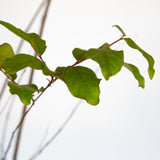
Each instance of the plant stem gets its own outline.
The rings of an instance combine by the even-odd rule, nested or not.
[[[21,137],[24,124],[24,118],[26,114],[26,110],[27,106],[25,105],[23,105],[23,108],[21,116],[21,124],[20,124],[18,133],[15,147],[13,158],[13,160],[17,160],[18,151],[19,149],[20,141]],[[40,37],[42,36],[43,32],[46,19],[48,11],[50,4],[50,0],[45,0],[47,1],[46,4],[47,2],[46,8],[44,12],[44,16],[43,14],[40,30],[39,33]],[[34,72],[34,70],[32,69],[30,74],[29,83],[27,84],[31,84],[33,80]],[[40,57],[39,58],[43,61],[43,60],[41,56],[36,54],[35,57],[36,55]]]
[[[17,158],[19,148],[21,136],[22,134],[22,130],[24,125],[24,121],[23,117],[24,117],[26,111],[27,105],[23,105],[23,111],[22,109],[21,119],[23,119],[23,120],[19,128],[16,142],[14,150],[13,160],[16,160]],[[31,84],[33,80],[34,72],[33,68],[31,71],[29,80],[28,84]]]
[[[3,83],[2,88],[0,92],[0,99],[1,101],[5,88],[5,87],[8,81],[8,79],[6,78]]]
[[[109,47],[113,45],[121,40],[123,40],[124,35],[123,37],[122,35],[122,37],[110,44],[107,46]]]
[[[42,2],[34,14],[27,27],[26,26],[25,32],[28,32],[31,27],[33,24],[35,20],[40,12],[44,5],[44,1],[42,1]],[[15,53],[19,53],[23,45],[24,41],[25,40],[21,39],[19,44],[17,48]]]
[[[52,143],[63,130],[67,125],[72,118],[82,102],[82,100],[79,100],[78,102],[72,110],[71,112],[63,123],[59,128],[53,135],[41,148],[36,151],[36,153],[28,160],[33,160],[34,159],[38,156]]]
[[[22,134],[22,129],[25,117],[35,104],[36,101],[38,100],[48,87],[50,87],[52,83],[54,83],[57,79],[55,74],[52,78],[51,80],[41,93],[39,94],[37,98],[33,100],[31,105],[29,109],[27,111],[25,105],[24,108],[22,112],[22,115],[20,121],[17,126],[12,133],[11,137],[6,150],[3,158],[1,159],[4,160],[6,159],[6,156],[10,148],[14,137],[17,130],[19,130],[16,143],[14,154],[13,160],[16,160],[17,158],[18,150],[20,142],[21,132]],[[39,152],[38,151],[38,155],[56,138],[66,125],[71,118],[75,112],[74,109],[71,114],[68,118],[55,134],[44,146],[45,147],[41,148]],[[45,23],[50,2],[52,1],[50,0],[46,0],[47,2],[46,11],[45,9],[44,15],[42,19],[42,21],[40,31],[40,36],[42,36],[43,30]],[[77,61],[72,65],[73,67],[82,62],[88,59],[86,58],[83,59],[78,61]],[[107,46],[109,47],[123,39],[123,35],[122,37]],[[32,75],[32,79],[30,75],[30,84],[32,81],[33,76]],[[38,56],[37,53],[36,56]],[[42,59],[41,59],[42,61],[44,60]]]

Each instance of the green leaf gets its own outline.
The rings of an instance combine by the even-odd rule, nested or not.
[[[0,21],[1,26],[2,25],[12,32],[18,36],[31,44],[31,45],[39,55],[42,55],[44,52],[46,48],[46,42],[42,39],[41,39],[39,35],[35,33],[26,33],[20,29],[18,28],[17,28],[11,24],[3,21]]]
[[[17,77],[17,74],[16,73],[14,74],[9,74],[9,75],[14,81]]]
[[[53,71],[49,70],[49,69],[44,62],[41,61],[37,58],[33,56],[25,54],[18,54],[14,56],[10,58],[9,58],[5,61],[4,65],[3,69],[4,68],[6,73],[9,74],[13,74],[27,67],[31,67],[33,69],[42,70],[42,71],[44,75],[48,75],[52,76],[54,73]]]
[[[42,40],[38,34],[34,33],[28,33],[30,34],[26,34],[30,37],[30,41],[29,42],[31,45],[35,50],[38,54],[42,55],[44,52],[46,48],[46,44],[45,40]]]
[[[100,79],[98,79],[96,75],[93,71],[88,68],[80,66],[72,67],[73,66],[69,66],[67,67],[59,67],[56,69],[57,77],[65,82],[69,90],[73,96],[86,100],[89,104],[93,105],[97,105],[99,102],[99,97],[100,91],[99,87]]]
[[[154,67],[154,61],[153,57],[146,52],[142,49],[130,38],[124,38],[124,39],[128,45],[130,47],[134,49],[135,49],[139,50],[148,62],[149,67],[148,68],[148,72],[150,79],[152,79],[154,75],[155,72]]]
[[[4,63],[6,59],[14,56],[14,53],[12,47],[9,45],[11,44],[5,43],[1,45],[0,46],[0,68],[3,68]],[[15,74],[9,74],[9,75],[13,80],[16,79],[17,75]]]
[[[56,73],[52,71],[51,71],[43,61],[42,66],[42,71],[44,75],[52,76]]]
[[[115,27],[121,32],[123,37],[126,36],[126,35],[122,28],[118,25],[113,25],[113,27]]]
[[[87,50],[84,50],[79,48],[75,48],[72,52],[72,53],[76,60],[81,60],[85,58],[86,58],[86,56]]]
[[[4,62],[6,59],[14,56],[14,53],[12,47],[9,45],[11,44],[5,43],[1,45],[0,46],[0,68],[3,66]]]
[[[140,87],[144,88],[145,86],[145,82],[144,78],[140,73],[138,68],[132,64],[126,63],[124,61],[124,66],[130,71],[131,71],[135,78],[138,82]]]
[[[21,102],[25,104],[26,105],[30,104],[31,102],[32,96],[33,98],[33,93],[38,90],[38,87],[37,86],[33,84],[27,85],[18,85],[12,82],[8,82],[8,85],[10,89],[9,88],[10,93],[14,95],[14,94],[18,95],[19,99],[20,97]]]
[[[111,49],[107,47],[106,49],[106,47],[102,48],[104,47],[97,49],[89,49],[87,54],[87,58],[90,58],[98,63],[101,69],[101,71],[105,79],[107,80],[112,76],[118,73],[121,69],[123,65],[123,51],[119,51],[111,50]]]
[[[123,55],[123,51],[118,51],[110,49],[108,43],[106,43],[97,49],[82,50],[83,49],[75,48],[73,51],[73,55],[76,59],[77,60],[81,60],[85,58],[90,59],[91,59],[97,62],[101,68],[102,73],[106,80],[107,80],[112,76],[118,73],[121,69],[123,65],[123,61],[124,57]]]
[[[24,69],[26,67],[31,67],[31,68],[40,70],[42,67],[42,63],[44,62],[42,62],[37,58],[33,56],[25,54],[18,54],[12,57],[13,58],[9,58],[5,61],[4,65],[4,68],[7,74],[13,74],[20,70]]]

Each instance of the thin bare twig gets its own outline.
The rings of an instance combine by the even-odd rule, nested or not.
[[[82,100],[79,100],[78,102],[69,115],[62,125],[60,127],[48,141],[34,154],[29,160],[33,160],[34,159],[38,157],[36,156],[38,156],[52,143],[57,137],[64,129],[67,125],[77,110],[82,102]]]
[[[18,131],[17,138],[14,150],[13,160],[16,160],[17,158],[17,156],[19,148],[21,136],[24,123],[24,122],[23,120],[20,126]],[[34,72],[34,71],[32,68],[30,75],[29,81],[28,84],[31,84],[33,80]],[[26,111],[27,107],[27,105],[23,105],[23,111],[22,109],[21,119],[23,117]]]
[[[2,86],[0,93],[0,102],[1,100],[3,95],[6,87],[6,85],[8,81],[8,79],[6,78],[3,83]]]
[[[37,16],[41,10],[44,4],[44,1],[42,1],[42,2],[33,16],[26,29],[25,28],[25,32],[28,32],[30,28],[35,20]],[[0,92],[0,102],[1,100],[5,90],[8,79],[9,78],[5,78],[4,83],[2,86],[2,88]],[[23,45],[24,41],[25,40],[21,39],[19,44],[17,48],[15,53],[19,53]]]
[[[122,40],[123,40],[123,37],[125,36],[120,37],[118,40],[117,40],[107,46],[109,47]]]
[[[53,141],[57,138],[64,129],[75,114],[75,112],[76,112],[83,101],[81,100],[79,100],[72,110],[71,112],[60,127],[59,128],[53,135],[41,148],[37,150],[29,160],[33,160],[39,156]],[[97,70],[96,68],[95,72],[96,74],[99,70],[99,67],[97,67]],[[75,65],[79,64],[78,63],[76,64]],[[74,65],[74,64],[72,65],[73,67]]]
[[[21,137],[23,127],[24,123],[24,118],[23,118],[26,112],[26,110],[27,106],[25,105],[23,105],[23,109],[21,119],[23,119],[20,126],[19,127],[19,131],[17,137],[15,148],[13,159],[14,160],[18,159],[17,158],[18,151]],[[46,8],[44,12],[44,15],[43,15],[40,29],[39,34],[41,38],[43,33],[44,28],[47,15],[50,4],[50,0],[47,0],[46,3],[47,3]],[[34,71],[32,68],[31,70],[29,82],[28,84],[31,84],[33,80],[34,72]],[[43,61],[42,57],[39,55],[40,59]],[[35,57],[37,55],[36,53]]]
[[[7,157],[6,156],[11,146],[11,144],[13,140],[15,133],[21,125],[22,124],[24,119],[30,110],[31,110],[35,103],[41,96],[49,86],[57,80],[57,78],[54,78],[56,74],[52,77],[52,78],[50,82],[48,84],[44,89],[38,96],[34,101],[33,99],[33,102],[30,107],[25,113],[21,119],[21,120],[18,124],[14,131],[12,133],[8,146],[4,155],[4,157]],[[66,125],[70,119],[69,117],[64,124],[62,126],[50,140],[46,143],[44,147],[41,147],[43,148],[39,151],[38,155],[39,154],[43,151],[45,147],[49,145],[59,134],[63,129],[64,128],[63,126],[67,126]],[[107,47],[109,47],[114,44],[121,40],[122,40],[122,36],[121,38],[112,43]],[[77,61],[79,62],[74,63],[72,66],[74,66],[82,62],[83,61]],[[6,160],[5,159],[5,158],[4,159],[2,158],[2,160]],[[83,60],[88,60],[86,59],[82,60],[85,61]],[[74,112],[75,111],[71,112],[74,113]]]
[[[25,32],[28,32],[31,27],[33,24],[35,20],[40,12],[44,5],[45,1],[42,1],[42,2],[36,11],[29,23],[26,29],[25,28]],[[16,53],[19,53],[23,45],[24,41],[25,40],[21,39],[16,51]]]
[[[35,104],[35,103],[42,95],[44,93],[48,87],[50,87],[53,81],[52,78],[51,80],[48,84],[44,89],[38,96],[35,100],[33,99],[32,103],[28,109],[29,110],[26,110],[25,114],[24,114],[22,118],[21,116],[21,119],[13,131],[10,139],[7,147],[3,157],[2,160],[5,160],[6,156],[7,155],[12,143],[14,137],[16,132],[19,128],[23,122],[26,116],[33,107]]]
[[[7,107],[9,108],[6,114],[4,122],[2,131],[1,144],[1,149],[3,150],[2,154],[4,151],[4,147],[5,141],[7,134],[7,130],[10,117],[10,115],[13,109],[13,107],[10,107],[11,108]],[[6,101],[5,106],[9,105],[7,104],[10,103],[10,105],[9,106],[13,105],[14,104],[14,100],[16,99],[12,98],[11,100],[11,94],[8,99],[8,101]]]
[[[26,113],[26,107],[25,105],[24,108],[22,112],[22,113],[21,121],[20,122],[12,133],[12,135],[7,148],[5,152],[4,157],[3,156],[2,160],[5,160],[7,154],[10,148],[12,141],[17,130],[19,129],[19,134],[18,132],[17,140],[14,153],[14,160],[18,159],[17,158],[18,148],[20,141],[21,134],[22,130],[23,122],[25,116],[30,110],[33,106],[34,104],[33,102],[30,108],[30,109],[29,108]],[[42,36],[43,28],[44,28],[45,20],[47,16],[48,8],[49,8],[50,0],[49,0],[47,4],[46,9],[44,13],[43,19],[41,24],[40,33],[39,32],[40,36]],[[26,30],[28,31],[34,20],[37,16],[42,7],[43,6],[45,1],[44,0],[38,9],[36,13],[33,17]],[[33,73],[34,73],[32,69],[31,74],[29,82],[30,84],[33,78]],[[22,40],[19,45],[18,49],[17,50],[18,53],[21,47],[22,47],[23,41],[24,40]]]
[[[20,128],[23,123],[24,119],[33,106],[34,106],[36,100],[37,101],[39,98],[49,86],[57,80],[57,78],[54,78],[54,80],[52,76],[52,80],[48,83],[47,87],[43,90],[35,100],[33,100],[33,102],[28,110],[24,112],[22,118],[21,116],[21,120],[13,132],[10,140],[9,144],[5,153],[5,157],[6,156],[8,152],[11,145],[12,141],[14,137],[15,132]],[[33,158],[38,156],[54,139],[55,141],[55,139],[67,124],[71,118],[74,114],[76,110],[78,107],[74,109],[73,110],[67,119],[57,131],[51,139],[49,139],[49,141],[34,155]],[[45,15],[42,20],[43,27],[44,27],[45,21],[44,17],[47,16],[47,12],[45,12],[45,14],[43,15]],[[122,40],[122,36],[121,38],[114,42],[109,45],[110,46],[116,43],[121,40]],[[71,66],[74,66],[82,62],[82,61],[78,61]],[[50,0],[48,0],[48,4],[50,3]],[[87,59],[83,59],[83,62],[85,60]],[[43,31],[43,30],[40,29],[40,31]],[[42,35],[42,32],[41,33],[40,35]],[[48,6],[46,8],[50,6],[48,5]],[[48,10],[49,9],[45,10],[48,11]],[[6,158],[2,159],[3,160]]]

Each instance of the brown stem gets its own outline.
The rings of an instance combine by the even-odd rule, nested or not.
[[[79,100],[77,104],[75,106],[71,112],[60,127],[59,128],[47,142],[38,150],[36,152],[29,160],[33,160],[34,159],[38,156],[52,143],[59,135],[64,129],[72,118],[79,107],[82,101],[83,100]]]
[[[86,60],[88,58],[85,58],[81,60],[77,60],[72,66],[73,67],[82,62]]]
[[[23,116],[22,116],[20,121],[17,125],[13,132],[12,133],[11,137],[8,144],[7,148],[3,157],[2,160],[5,160],[7,154],[10,148],[14,137],[17,130],[19,129],[23,122],[26,116],[33,107],[35,104],[35,103],[41,96],[46,90],[47,88],[51,86],[51,84],[57,80],[57,78],[53,79],[51,79],[51,80],[41,93],[42,94],[38,94],[40,95],[34,100],[33,100],[31,105],[27,111],[26,109],[26,111]]]
[[[24,119],[28,113],[34,105],[35,103],[40,97],[49,86],[57,80],[57,78],[53,78],[56,76],[53,76],[51,80],[46,87],[47,88],[44,88],[43,92],[40,93],[38,97],[34,100],[33,101],[29,109],[24,112],[23,111],[23,116],[22,116],[20,121],[16,128],[15,129],[12,133],[12,135],[10,139],[9,143],[3,158],[1,159],[4,160],[5,160],[7,154],[11,146],[11,144],[13,140],[14,136],[16,132],[21,126],[23,123]],[[37,154],[40,154],[43,150],[43,149],[47,146],[52,142],[50,141],[53,141],[61,131],[63,128],[68,122],[71,116],[70,116],[68,120],[63,124],[65,125],[62,125],[62,129],[61,127],[57,132],[48,142],[48,144],[47,142],[45,147],[44,145],[44,148],[42,148],[42,150]],[[73,67],[82,62],[86,60],[88,58],[84,58],[84,59],[76,61],[72,66],[73,66]],[[107,46],[109,47],[123,39],[123,37],[120,38],[114,42]],[[44,27],[44,23],[45,21],[44,16],[42,20],[43,27]],[[40,29],[41,33],[40,35],[42,35],[42,31],[44,31]],[[50,3],[50,0],[48,0],[48,4]],[[47,13],[46,11],[44,15],[47,15]],[[49,5],[47,5],[46,9],[47,8],[48,8]],[[19,141],[18,144],[19,146]],[[42,58],[41,60],[43,60]],[[22,132],[21,130],[20,132]],[[15,158],[14,160],[16,160]],[[47,10],[48,12],[48,9]]]
[[[85,58],[81,60],[78,60],[72,65],[73,67],[82,62],[88,59],[86,58]],[[123,40],[124,35],[123,37],[122,35],[122,37],[112,43],[107,46],[108,47],[112,46],[113,45],[121,40]]]
[[[121,40],[123,40],[124,35],[123,37],[122,35],[122,37],[110,44],[107,46],[109,47],[113,45]]]
[[[2,87],[0,91],[0,102],[1,100],[3,95],[8,81],[8,79],[6,78],[3,83]]]
[[[29,110],[28,109],[26,113],[26,105],[23,106],[23,109],[20,123],[17,126],[13,132],[8,146],[7,151],[6,149],[5,155],[3,159],[5,159],[6,156],[8,152],[11,145],[11,143],[14,137],[15,132],[19,129],[19,131],[17,137],[15,149],[14,153],[13,160],[16,160],[17,158],[18,151],[20,142],[21,135],[24,122],[24,119],[26,115],[32,107],[34,104],[34,102],[33,102]],[[41,38],[43,31],[45,23],[45,22],[47,15],[49,7],[50,1],[51,0],[47,0],[47,4],[46,9],[44,13],[44,15],[42,21],[39,35],[40,35]],[[32,82],[34,70],[32,70],[31,73],[30,77],[29,84]],[[42,57],[41,56],[37,54],[35,55],[38,55],[41,60],[43,61]]]
[[[36,19],[37,17],[44,5],[44,0],[39,6],[35,13],[34,14],[28,25],[25,30],[25,32],[28,32],[31,27]],[[25,40],[21,39],[19,44],[17,48],[15,53],[19,53],[23,45],[24,41]]]
[[[23,106],[23,110],[21,116],[21,124],[19,125],[19,129],[16,142],[14,153],[13,160],[16,160],[17,158],[19,148],[21,136],[22,135],[22,131],[24,124],[24,118],[26,115],[26,107],[28,106],[24,105]],[[46,9],[45,9],[41,24],[40,30],[39,33],[40,37],[42,36],[43,32],[46,19],[50,3],[50,0],[47,0],[47,2]],[[32,68],[30,75],[29,84],[31,84],[33,80],[34,71]],[[39,59],[40,58],[42,62],[44,62],[41,56],[42,55],[40,55],[35,52],[38,57],[39,55]]]
[[[27,106],[28,105],[23,105],[23,109],[21,115],[21,119],[23,119],[19,128],[17,137],[15,146],[14,151],[13,160],[16,160],[17,158],[19,148],[20,144],[21,137],[22,133],[22,131],[24,124],[24,118],[23,118],[25,114]],[[31,84],[33,80],[34,72],[34,71],[32,68],[30,75],[29,81],[28,84]]]

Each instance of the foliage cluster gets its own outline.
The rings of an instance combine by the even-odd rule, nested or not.
[[[106,43],[98,48],[93,48],[86,50],[76,48],[71,52],[76,60],[76,62],[72,65],[64,67],[57,67],[55,71],[51,71],[47,66],[42,57],[42,55],[45,51],[46,47],[46,43],[45,40],[41,39],[39,35],[35,33],[26,33],[20,29],[17,28],[11,24],[0,20],[0,24],[21,38],[29,43],[36,53],[36,57],[28,54],[18,53],[20,54],[15,54],[10,44],[6,43],[0,45],[0,69],[5,75],[9,80],[8,84],[9,88],[11,94],[16,94],[25,105],[30,105],[31,101],[35,102],[36,98],[34,100],[34,93],[37,92],[41,95],[48,87],[58,79],[62,80],[67,86],[72,95],[79,98],[86,100],[89,104],[93,105],[97,105],[99,102],[100,89],[99,86],[101,79],[99,79],[94,71],[89,68],[78,65],[82,62],[90,59],[98,63],[105,80],[109,80],[110,77],[115,75],[121,70],[123,66],[127,68],[134,76],[138,82],[140,87],[145,88],[145,82],[144,78],[139,71],[138,67],[130,63],[124,62],[124,50],[113,50],[109,47],[114,44],[121,40],[124,40],[128,46],[139,51],[142,55],[148,62],[148,73],[151,80],[154,75],[154,60],[151,55],[150,55],[138,46],[131,38],[127,38],[125,33],[120,26],[116,25],[114,26],[122,33],[122,37],[116,41],[111,44]],[[17,76],[17,72],[21,70],[27,67],[37,70],[41,70],[45,76],[50,76],[51,79],[46,87],[42,87],[38,88],[36,84],[18,84],[16,81]]]

